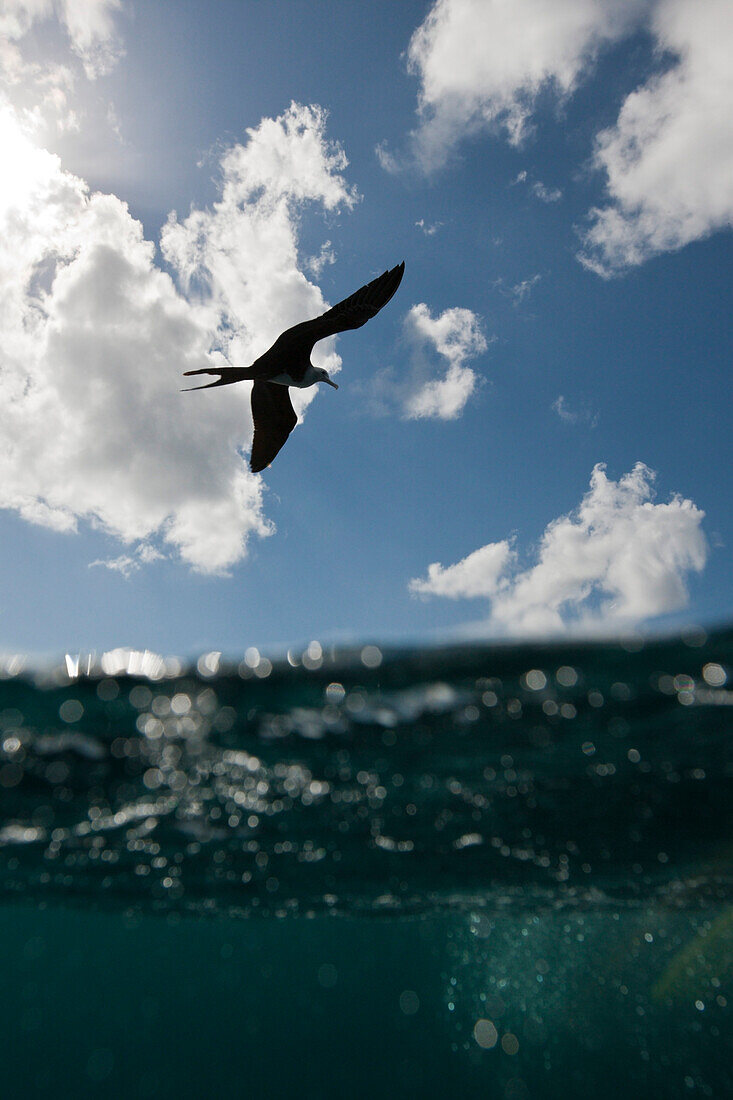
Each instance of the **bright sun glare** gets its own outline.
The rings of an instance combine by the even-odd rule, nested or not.
[[[0,215],[15,207],[27,206],[28,194],[38,182],[48,177],[52,162],[56,160],[54,155],[36,146],[24,131],[13,110],[7,106],[0,106],[0,146],[3,150],[3,158],[6,169],[0,176]]]

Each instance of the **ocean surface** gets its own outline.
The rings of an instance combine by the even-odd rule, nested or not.
[[[94,657],[70,654],[56,666],[31,667],[18,656],[0,661],[0,1048],[3,1097],[497,1097],[668,1097],[733,1096],[733,630],[692,631],[668,640],[388,650],[375,645],[329,651],[316,642],[277,660],[250,649],[236,662],[209,652],[193,663],[122,649]]]

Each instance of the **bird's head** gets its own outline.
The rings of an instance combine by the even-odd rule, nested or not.
[[[338,389],[338,385],[331,379],[328,372],[322,368],[314,368],[314,372],[316,376],[316,382],[323,382],[331,386],[335,389]]]

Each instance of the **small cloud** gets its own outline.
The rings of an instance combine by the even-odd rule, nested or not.
[[[545,184],[540,181],[535,181],[531,186],[530,191],[541,201],[545,203],[553,203],[559,201],[562,197],[562,191],[558,188],[548,188]]]
[[[120,121],[114,105],[111,101],[108,105],[106,115],[108,125],[118,141],[122,145],[126,145],[127,143],[122,133]]]
[[[412,580],[408,586],[413,593],[454,598],[488,597],[491,613],[484,625],[484,630],[516,636],[558,634],[574,630],[622,630],[688,606],[687,574],[702,571],[707,561],[708,545],[702,530],[703,513],[693,502],[674,494],[667,503],[653,503],[655,473],[640,462],[628,473],[615,482],[607,477],[604,464],[595,465],[588,490],[577,509],[548,523],[540,541],[535,564],[523,569],[509,539],[487,544],[454,565],[430,564],[426,577]]]
[[[307,259],[304,264],[306,268],[315,278],[319,278],[326,265],[333,265],[336,261],[336,256],[332,249],[330,240],[325,242],[321,247],[320,253]]]
[[[578,419],[578,415],[570,410],[566,405],[564,395],[559,395],[555,402],[551,406],[554,411],[556,411],[560,418],[567,423],[576,423]]]
[[[404,419],[455,419],[461,414],[467,402],[483,380],[466,363],[484,352],[488,345],[479,317],[469,309],[454,307],[433,318],[426,304],[420,303],[411,308],[403,322],[404,337],[409,347],[409,369],[398,373],[390,366],[380,370],[361,390],[367,406],[375,415],[385,415],[396,410]]]
[[[414,579],[409,584],[410,592],[421,595],[436,595],[454,599],[461,598],[493,597],[500,588],[502,577],[514,557],[509,539],[480,548],[452,566],[444,567],[439,563],[432,563],[428,568],[428,574],[426,580]]]
[[[516,284],[511,288],[510,292],[516,305],[521,304],[530,294],[534,286],[541,280],[541,274],[536,274],[531,277]]]
[[[148,564],[155,561],[164,559],[166,556],[149,543],[143,543],[138,547],[137,552],[139,560],[144,564]]]
[[[528,299],[534,287],[541,279],[541,275],[538,273],[530,277],[517,283],[510,287],[505,286],[503,278],[499,278],[494,281],[493,286],[501,294],[505,297],[511,298],[516,307]]]
[[[135,558],[128,555],[122,555],[112,559],[98,559],[89,563],[89,568],[100,566],[112,571],[119,572],[126,580],[135,572],[140,569],[140,562]]]
[[[138,546],[133,556],[128,554],[109,559],[98,559],[89,563],[89,568],[100,566],[114,572],[118,572],[126,579],[139,570],[142,565],[149,564],[157,560],[162,560],[165,556],[149,543],[144,543]]]
[[[415,226],[420,229],[427,236],[432,236],[436,234],[443,225],[445,223],[437,222],[430,224],[426,223],[424,219],[421,219],[415,222]]]
[[[514,179],[510,181],[509,187],[513,187],[528,182],[530,193],[541,201],[547,203],[553,203],[559,201],[562,197],[562,191],[558,188],[549,188],[541,181],[537,180],[529,183],[529,175],[526,170],[521,170]]]
[[[397,174],[401,169],[401,164],[398,158],[388,150],[386,142],[380,142],[375,148],[375,154],[381,167],[390,174]]]
[[[410,391],[403,400],[404,413],[408,419],[428,418],[453,419],[459,416],[476,386],[478,380],[475,372],[466,365],[467,361],[483,353],[488,346],[478,316],[470,310],[462,308],[449,309],[433,319],[426,304],[421,303],[412,307],[405,320],[405,333],[412,346],[413,379]],[[443,376],[434,377],[436,372],[429,356],[437,354],[449,367]]]
[[[592,411],[587,405],[581,406],[578,410],[574,410],[569,407],[564,396],[560,394],[551,407],[558,415],[562,421],[568,424],[576,424],[580,422],[586,423],[592,428],[596,428],[598,421],[598,414]]]

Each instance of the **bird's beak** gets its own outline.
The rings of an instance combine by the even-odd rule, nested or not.
[[[330,379],[323,379],[324,382],[332,387],[337,390],[339,388],[337,384]]]

